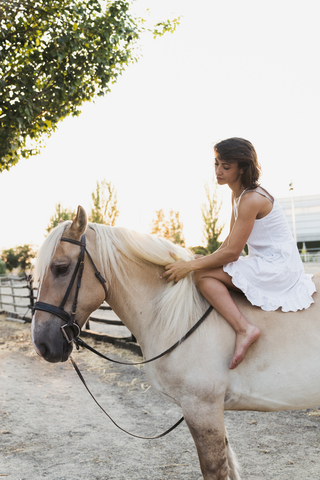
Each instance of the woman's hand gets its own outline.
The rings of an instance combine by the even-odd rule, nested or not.
[[[173,281],[177,282],[176,283],[187,275],[192,271],[190,267],[190,262],[187,262],[181,259],[180,258],[179,256],[172,252],[170,252],[170,255],[177,261],[174,263],[170,264],[165,267],[165,271],[160,278],[164,279],[168,282]]]

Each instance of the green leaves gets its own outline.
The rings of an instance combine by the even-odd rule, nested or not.
[[[63,208],[61,204],[59,203],[58,202],[55,209],[55,213],[51,216],[49,224],[46,230],[48,234],[53,228],[54,228],[61,222],[63,222],[67,220],[72,220],[74,219],[76,215],[76,211],[70,210],[72,209]]]
[[[135,21],[128,13],[129,3],[124,0],[117,0],[110,3],[104,12],[98,0],[33,0],[23,0],[19,1],[9,0],[0,7],[0,172],[5,169],[9,170],[22,156],[26,158],[37,153],[42,135],[50,135],[56,128],[59,121],[69,115],[78,115],[82,104],[97,95],[103,95],[108,92],[110,82],[115,82],[128,63],[134,60],[133,50],[135,43],[139,37],[139,28]],[[34,141],[36,149],[30,139]]]
[[[167,32],[174,33],[177,27],[180,23],[180,17],[178,17],[178,18],[157,23],[154,27],[153,32],[153,37],[156,38],[157,36],[161,36],[165,34]]]
[[[210,254],[217,250],[221,244],[218,239],[223,229],[223,226],[218,227],[217,223],[218,221],[218,215],[222,205],[218,203],[217,194],[217,185],[214,180],[211,189],[208,184],[205,185],[206,199],[206,203],[202,205],[201,211],[202,213],[203,225],[204,223],[203,230],[204,238],[207,245],[206,246],[207,253]]]
[[[21,272],[31,268],[32,264],[31,265],[31,260],[35,257],[35,253],[31,245],[25,245],[5,250],[1,253],[1,258],[6,268],[10,272],[19,266]],[[1,273],[6,273],[2,271]]]
[[[0,5],[0,171],[9,170],[22,157],[26,158],[39,152],[42,136],[50,136],[56,128],[59,121],[69,115],[78,116],[83,102],[92,100],[96,96],[102,96],[110,91],[110,85],[116,82],[118,77],[129,63],[136,61],[135,48],[142,32],[151,32],[156,37],[168,32],[174,32],[179,23],[179,19],[157,23],[153,29],[145,28],[143,19],[135,19],[129,12],[129,0],[116,0],[103,3],[107,6],[102,8],[100,0],[7,0]]]

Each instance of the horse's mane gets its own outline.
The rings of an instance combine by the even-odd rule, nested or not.
[[[68,220],[60,224],[51,231],[38,251],[36,258],[35,271],[35,279],[41,282],[49,265],[58,245],[59,245],[61,237],[62,237],[65,230],[70,226],[72,222]]]
[[[89,224],[95,231],[97,235],[97,245],[101,263],[106,277],[112,281],[112,276],[116,275],[118,279],[123,279],[123,285],[128,288],[130,283],[126,277],[126,258],[138,263],[166,266],[174,261],[170,254],[170,250],[186,261],[193,259],[192,252],[165,239],[149,234],[138,232],[121,227],[113,227],[97,224]],[[166,288],[154,300],[160,329],[176,337],[180,337],[201,317],[208,305],[206,301],[198,291],[193,281],[192,275],[188,275],[176,284],[166,283]]]
[[[193,254],[189,250],[176,245],[165,239],[148,234],[138,232],[121,227],[114,227],[98,224],[89,223],[88,227],[96,231],[97,251],[102,272],[108,283],[112,284],[113,276],[126,288],[131,288],[126,273],[126,258],[136,263],[151,267],[154,265],[165,266],[174,261],[170,254],[170,250],[186,261],[193,259]],[[154,301],[160,328],[175,337],[180,337],[201,317],[208,305],[195,286],[191,274],[175,284],[167,282],[165,288]],[[36,271],[37,276],[41,279],[47,268],[64,232],[72,222],[67,221],[52,230],[41,247],[37,256]]]

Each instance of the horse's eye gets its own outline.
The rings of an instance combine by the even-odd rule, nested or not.
[[[55,272],[57,276],[61,276],[67,273],[68,269],[68,266],[66,265],[56,265],[55,270]]]

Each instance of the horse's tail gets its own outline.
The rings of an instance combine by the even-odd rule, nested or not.
[[[239,464],[235,454],[229,443],[228,438],[227,431],[225,431],[225,438],[227,451],[227,455],[229,472],[228,471],[229,476],[229,480],[241,480],[241,479],[238,472],[239,472]]]

